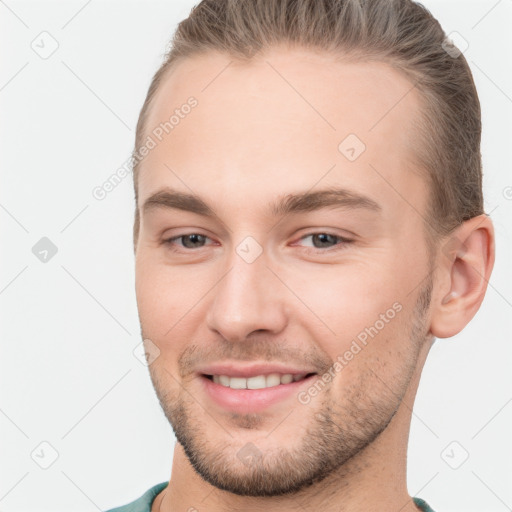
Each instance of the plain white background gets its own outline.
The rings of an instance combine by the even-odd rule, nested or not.
[[[175,439],[156,399],[146,368],[136,356],[140,337],[134,290],[134,261],[132,249],[133,191],[130,175],[101,202],[91,193],[126,161],[132,148],[137,117],[151,79],[178,21],[185,17],[195,1],[138,2],[66,1],[0,1],[2,60],[0,71],[2,186],[0,190],[2,261],[0,268],[1,335],[2,339],[0,413],[1,444],[0,511],[102,511],[132,501],[155,484],[169,479]],[[469,43],[465,54],[473,71],[483,110],[483,147],[485,208],[495,223],[498,256],[485,301],[477,316],[462,333],[450,339],[436,341],[425,367],[414,411],[409,448],[408,485],[410,494],[426,499],[437,512],[512,510],[512,390],[511,377],[512,255],[511,145],[512,105],[511,40],[512,0],[472,1],[424,1],[448,33],[456,31]],[[44,263],[31,250],[45,236],[58,248]],[[53,54],[40,56],[58,44]]]

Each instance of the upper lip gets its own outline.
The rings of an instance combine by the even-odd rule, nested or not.
[[[245,364],[224,362],[201,367],[197,370],[199,374],[212,375],[223,375],[231,377],[243,377],[247,378],[260,375],[267,375],[273,373],[298,375],[296,374],[303,374],[316,373],[313,369],[274,363],[257,363]]]

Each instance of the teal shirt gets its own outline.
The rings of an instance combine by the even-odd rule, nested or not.
[[[156,497],[168,484],[168,482],[163,482],[151,488],[138,499],[126,505],[106,511],[107,512],[151,512],[151,507],[153,502]],[[425,512],[434,512],[428,504],[423,500],[416,497],[412,499],[420,511]]]

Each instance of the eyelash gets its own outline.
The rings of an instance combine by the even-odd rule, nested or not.
[[[299,240],[304,240],[305,238],[312,237],[316,235],[327,235],[333,237],[338,240],[338,243],[331,247],[323,248],[307,247],[306,252],[316,254],[344,250],[346,245],[349,245],[355,241],[329,232],[320,231],[307,234],[301,237]],[[210,238],[200,233],[187,233],[164,240],[162,243],[170,247],[171,250],[178,253],[183,252],[193,252],[204,248],[205,246],[193,249],[182,247],[180,250],[175,248],[174,241],[185,238],[186,236],[199,235],[208,239]]]

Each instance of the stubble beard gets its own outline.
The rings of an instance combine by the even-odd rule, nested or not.
[[[193,413],[199,406],[187,391],[169,392],[154,368],[150,367],[150,375],[161,406],[193,468],[206,481],[218,488],[240,496],[270,497],[296,493],[335,475],[341,477],[346,471],[347,462],[370,445],[387,427],[399,408],[417,364],[418,356],[427,335],[425,315],[430,303],[432,283],[430,278],[420,291],[412,319],[408,350],[403,364],[394,378],[384,384],[370,367],[360,373],[356,381],[350,382],[343,391],[344,401],[341,406],[332,399],[331,387],[325,388],[312,404],[313,411],[307,415],[307,405],[297,404],[294,411],[283,422],[308,422],[301,439],[293,449],[282,445],[278,448],[268,449],[264,447],[266,433],[258,428],[265,421],[259,414],[232,415],[229,422],[222,418],[218,423],[201,409],[202,422]],[[255,433],[254,443],[241,442],[233,426],[244,429],[244,440],[251,428]],[[246,460],[239,455],[245,451],[253,454]],[[221,432],[217,442],[211,432]],[[285,436],[286,441],[297,436]]]

